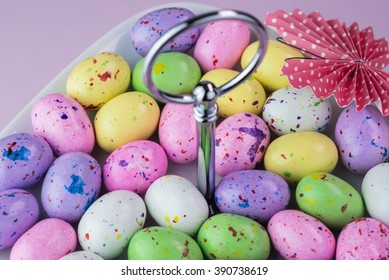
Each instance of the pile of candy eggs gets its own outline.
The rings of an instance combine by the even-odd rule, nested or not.
[[[10,259],[261,259],[274,258],[299,259],[389,259],[387,167],[389,122],[372,105],[357,113],[353,106],[343,109],[338,118],[333,103],[317,99],[308,88],[299,90],[288,87],[287,78],[277,75],[286,58],[303,57],[297,50],[270,39],[268,53],[256,73],[238,88],[219,99],[220,117],[216,133],[216,167],[219,180],[214,200],[221,213],[210,217],[207,204],[192,180],[171,172],[179,166],[196,174],[197,138],[191,106],[161,104],[148,94],[141,77],[142,61],[131,70],[124,58],[113,52],[99,53],[80,63],[71,73],[64,93],[51,93],[37,102],[31,114],[33,132],[10,135],[0,140],[0,251],[11,248]],[[170,45],[172,51],[162,54],[153,69],[156,85],[166,91],[181,95],[203,78],[220,84],[237,74],[238,64],[247,65],[255,43],[249,41],[248,27],[238,22],[220,22],[208,25],[204,30],[193,30]],[[189,10],[172,8],[152,12],[139,20],[132,30],[133,47],[144,55],[156,36],[174,24],[193,15]],[[336,176],[342,167],[361,177],[362,187]],[[218,56],[219,43],[228,46],[228,40],[242,44],[224,48],[226,56]],[[98,162],[93,156],[96,150],[106,154],[104,162]],[[33,197],[29,188],[39,188],[40,197]]]

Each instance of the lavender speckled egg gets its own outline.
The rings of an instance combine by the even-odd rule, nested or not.
[[[248,170],[244,171],[235,171],[225,176],[218,185],[215,191],[215,201],[217,206],[221,212],[237,214],[251,218],[261,223],[265,223],[276,213],[287,208],[290,198],[290,190],[288,184],[281,176],[267,171],[259,170]]]
[[[31,115],[32,127],[36,134],[41,136],[47,140],[57,156],[70,152],[81,152],[90,153],[94,147],[95,141],[95,136],[91,121],[83,107],[76,101],[72,98],[59,93],[54,93],[43,97],[33,106]]]
[[[224,176],[234,171],[254,169],[258,163],[262,160],[264,154],[269,144],[270,138],[270,132],[268,127],[265,123],[259,116],[249,113],[239,113],[225,119],[217,126],[216,130],[215,165],[215,170],[219,175]]]
[[[150,12],[138,19],[138,20],[134,25],[131,31],[132,44],[136,51],[142,56],[146,56],[146,55],[153,44],[167,31],[174,26],[194,16],[194,13],[187,9],[176,7],[172,7],[170,8],[164,8]],[[200,30],[198,27],[194,27],[173,38],[161,51],[174,51],[185,52],[193,46],[198,38]]]
[[[33,185],[39,182],[44,175],[51,164],[54,160],[54,156],[49,144],[41,137],[30,133],[18,133],[4,137],[0,141],[0,191],[12,188],[25,188]]]
[[[162,111],[159,123],[159,131],[158,129],[160,144],[164,148],[169,159],[173,162],[181,164],[191,162],[197,159],[198,147],[196,121],[193,114],[193,106],[190,105],[167,103],[164,107]]]
[[[13,245],[21,235],[25,233],[29,229],[37,222],[40,212],[38,203],[34,196],[30,192],[20,189],[10,189],[0,192],[0,250],[5,249]]]
[[[127,190],[132,191],[138,194],[143,195],[152,183],[157,179],[166,174],[168,163],[166,154],[163,148],[155,142],[148,140],[139,140],[126,144],[112,152],[106,160],[103,169],[103,175],[105,186],[108,191],[119,190]]]
[[[389,260],[389,228],[379,221],[372,218],[361,218],[346,225],[340,233],[337,241],[336,256],[337,260]]]
[[[101,169],[99,163],[92,157],[86,153],[78,152],[70,152],[59,157],[53,162],[46,175],[42,186],[41,195],[41,201],[44,209],[49,217],[62,219],[70,223],[78,222],[87,209],[99,195],[101,186]]]
[[[336,241],[332,232],[321,222],[315,218],[308,215],[300,211],[291,209],[287,209],[276,213],[269,221],[267,228],[272,243],[277,252],[285,259],[294,260],[328,260],[332,259],[335,253]]]
[[[77,245],[77,236],[75,231],[71,225],[60,219],[52,218],[48,218],[38,222],[21,236],[17,241],[12,248],[10,255],[10,260],[57,260],[75,250]]]
[[[352,172],[360,174],[364,174],[370,169],[376,165],[384,162],[388,160],[389,138],[389,120],[383,116],[375,106],[371,105],[367,106],[358,113],[354,104],[343,110],[337,121],[335,131],[335,142],[340,152],[340,157],[343,165]]]

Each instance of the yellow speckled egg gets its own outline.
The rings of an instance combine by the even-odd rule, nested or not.
[[[68,95],[76,100],[86,109],[95,109],[99,108],[111,99],[119,94],[126,92],[130,83],[131,73],[130,68],[126,60],[121,56],[112,52],[103,52],[90,57],[82,61],[73,69],[68,78],[66,85],[66,91]]]
[[[226,118],[235,114],[245,112],[252,113],[256,115],[260,114],[266,99],[266,94],[264,89],[260,83],[255,79],[249,76],[249,78],[239,85],[239,86],[227,93],[217,99],[217,103],[219,107],[219,116]],[[221,86],[232,79],[240,73],[229,69],[216,69],[208,72],[201,78],[201,81],[210,81],[216,86]]]
[[[298,57],[301,58],[304,56],[299,51],[291,47],[276,40],[268,40],[268,45],[266,53],[261,63],[258,67],[253,74],[253,77],[259,81],[262,84],[266,91],[270,93],[281,88],[289,87],[290,85],[286,76],[281,76],[280,73],[286,59]],[[242,55],[241,59],[241,63],[242,69],[246,67],[252,59],[258,47],[259,42],[258,41],[251,44],[247,47]]]
[[[134,91],[123,93],[112,99],[100,108],[95,117],[94,122],[97,143],[104,151],[111,152],[129,142],[137,140],[146,140],[154,133],[158,125],[160,114],[160,110],[156,101],[151,97],[144,93]]]
[[[314,172],[324,172],[331,173],[337,164],[338,158],[338,152],[335,144],[329,137],[321,133],[309,131],[304,132],[298,132],[281,136],[275,139],[268,147],[265,154],[264,161],[265,169],[272,172],[281,175],[289,183],[295,185],[305,176]]]

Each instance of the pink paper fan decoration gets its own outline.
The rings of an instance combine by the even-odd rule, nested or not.
[[[375,40],[371,26],[361,31],[355,21],[349,28],[337,19],[325,21],[318,11],[307,15],[297,9],[289,14],[280,10],[272,14],[267,14],[265,22],[266,25],[275,27],[286,43],[303,51],[306,58],[287,59],[282,69],[282,75],[287,75],[290,83],[293,87],[299,88],[310,86],[316,96],[323,99],[333,95],[337,103],[341,108],[347,106],[355,100],[357,111],[362,110],[366,105],[376,102],[383,115],[389,115],[389,74],[382,70],[389,64],[388,42],[384,38]]]

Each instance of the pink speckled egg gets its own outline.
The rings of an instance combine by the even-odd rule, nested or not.
[[[83,107],[76,101],[69,97],[59,93],[54,93],[43,97],[33,107],[31,115],[32,126],[36,134],[41,136],[47,140],[51,146],[54,152],[57,156],[70,152],[81,152],[90,153],[94,147],[95,141],[95,136],[91,121]]]
[[[339,234],[336,251],[336,260],[389,260],[389,228],[379,221],[372,218],[361,218],[346,225]]]
[[[43,220],[42,220],[36,224],[22,235],[17,241],[12,248],[10,255],[10,260],[57,260],[66,255],[74,251],[77,245],[77,236],[75,231],[71,225],[61,219],[53,218],[48,218]]]
[[[172,162],[179,163],[188,163],[193,161],[197,158],[198,148],[196,121],[193,114],[193,105],[188,105],[168,103],[164,107],[162,111],[159,123],[159,140],[161,145],[165,150],[168,157]]]
[[[108,191],[119,190],[129,190],[141,195],[144,194],[151,184],[160,177],[166,174],[168,163],[166,153],[160,145],[150,140],[137,140],[124,145],[112,152],[106,160],[103,169],[103,177],[106,188]]]
[[[268,127],[265,123],[259,116],[249,113],[239,113],[225,119],[217,126],[216,132],[215,163],[215,167],[216,171],[219,175],[224,176],[234,171],[254,169],[258,163],[262,160],[265,151],[269,144],[270,138],[270,133]]]
[[[332,259],[335,253],[336,241],[332,232],[321,222],[315,218],[297,210],[289,209],[278,212],[270,219],[267,227],[270,238],[275,249],[283,258],[293,260],[328,260]]]
[[[204,72],[207,72],[213,69],[224,68],[231,69],[239,60],[243,52],[249,43],[250,37],[250,30],[247,24],[243,22],[235,20],[221,20],[209,23],[205,28],[197,40],[194,50],[194,57],[201,67]]]

